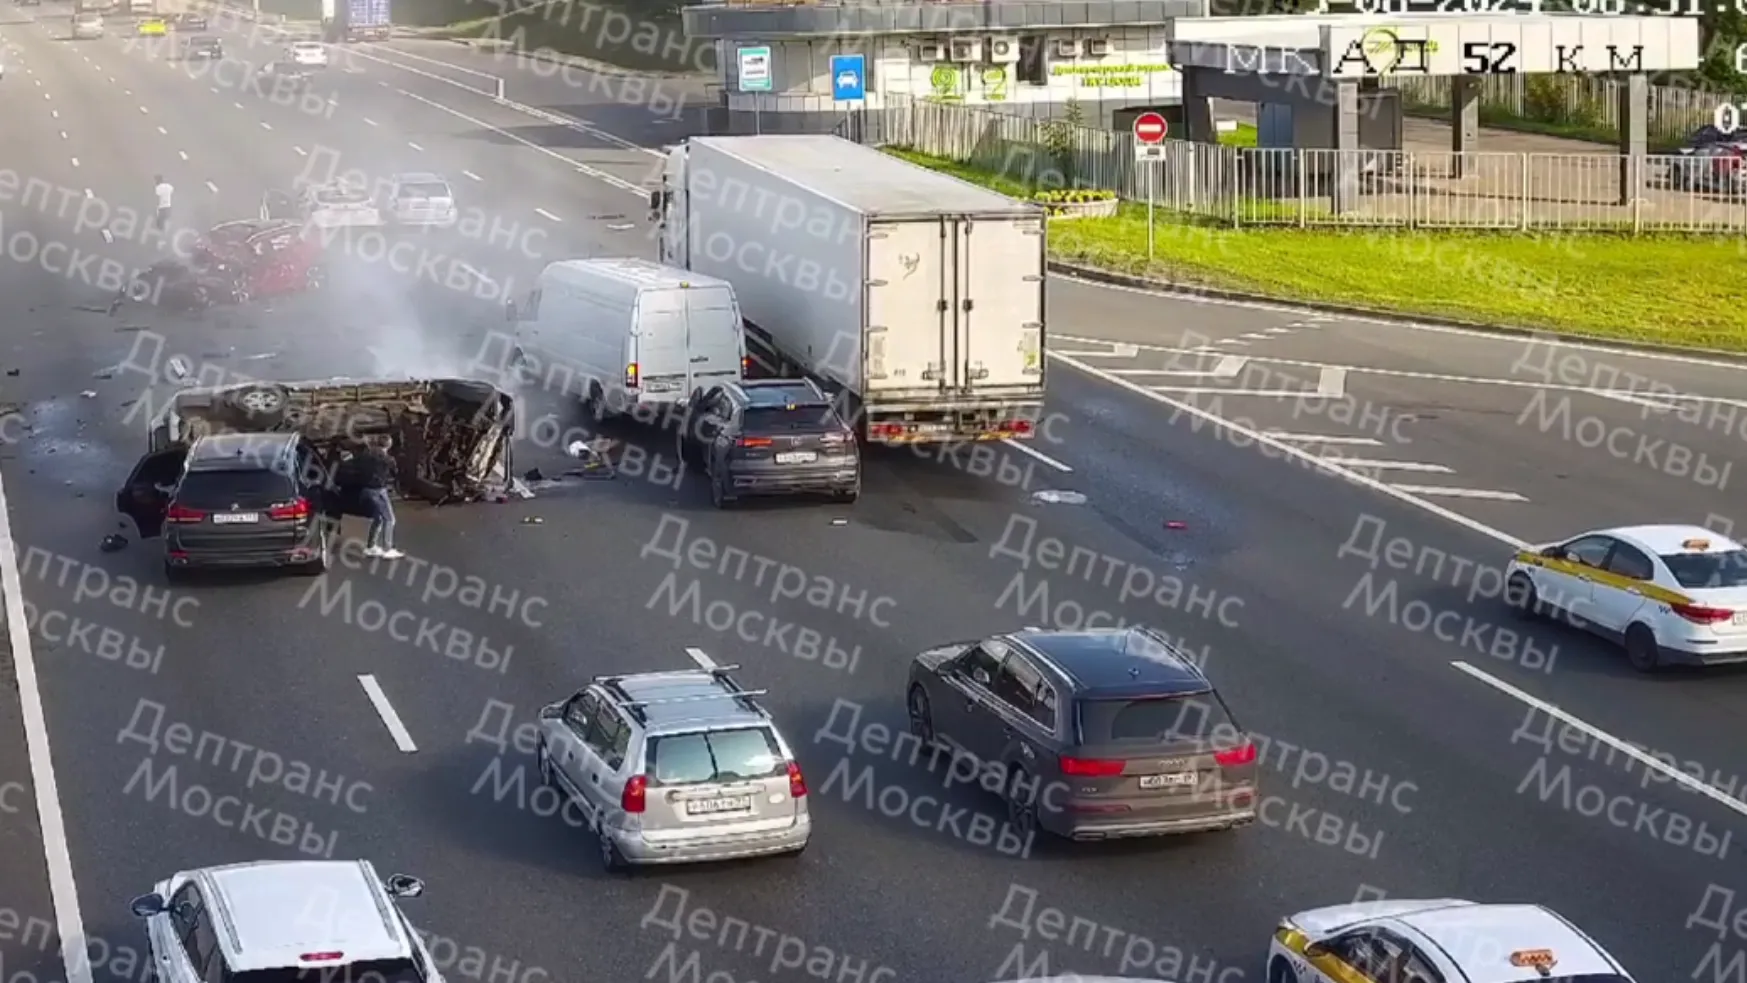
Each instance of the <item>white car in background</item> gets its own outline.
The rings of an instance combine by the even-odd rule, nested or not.
[[[264,221],[277,220],[306,222],[319,229],[362,227],[378,227],[384,224],[381,211],[371,199],[367,190],[350,185],[338,184],[307,185],[298,193],[270,191],[264,196],[259,217]]]
[[[443,178],[435,174],[419,172],[393,175],[386,200],[378,205],[392,224],[446,228],[455,225],[458,220],[458,210],[451,185]]]
[[[74,16],[72,27],[72,38],[77,40],[101,39],[105,33],[104,20],[100,14],[93,12],[82,12]]]
[[[290,64],[304,68],[326,68],[329,64],[328,53],[325,45],[319,42],[309,41],[298,41],[290,44],[285,51],[285,61]]]

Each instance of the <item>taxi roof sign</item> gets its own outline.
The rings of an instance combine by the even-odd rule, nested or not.
[[[1546,949],[1517,950],[1510,955],[1510,961],[1513,966],[1522,967],[1531,967],[1544,972],[1557,964],[1557,959],[1552,950]]]
[[[1697,538],[1684,540],[1681,547],[1686,550],[1699,551],[1708,551],[1711,545],[1711,541],[1707,539]]]

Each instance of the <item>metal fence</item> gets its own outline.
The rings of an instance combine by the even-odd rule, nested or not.
[[[1619,131],[1621,82],[1593,76],[1539,74],[1482,76],[1480,97],[1482,109],[1521,119],[1555,125]],[[1714,121],[1719,104],[1738,102],[1737,95],[1673,86],[1649,86],[1647,129],[1650,142],[1671,144],[1683,142],[1695,129]],[[1447,110],[1451,101],[1452,77],[1396,77],[1382,79],[1382,85],[1399,90],[1407,106]]]
[[[838,132],[868,144],[906,148],[996,174],[1012,193],[1063,186],[1109,189],[1125,200],[1145,201],[1149,194],[1159,207],[1234,225],[1363,226],[1506,230],[1555,229],[1636,232],[1747,233],[1747,178],[1729,162],[1676,156],[1629,157],[1615,154],[1546,154],[1242,148],[1167,140],[1163,161],[1148,166],[1136,163],[1131,134],[1031,119],[957,105],[887,98],[887,108],[859,113]]]

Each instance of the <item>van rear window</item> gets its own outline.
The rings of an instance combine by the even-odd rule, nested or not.
[[[1078,707],[1082,743],[1087,745],[1124,742],[1167,743],[1183,741],[1206,741],[1235,733],[1235,726],[1228,711],[1216,694],[1208,693],[1135,699],[1081,700]]]
[[[738,781],[769,777],[786,772],[786,762],[774,737],[768,729],[758,727],[658,737],[652,741],[650,750],[649,783],[653,786],[663,786]]]

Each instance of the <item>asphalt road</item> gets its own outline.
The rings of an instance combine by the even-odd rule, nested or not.
[[[105,292],[12,246],[22,232],[134,266],[156,255],[148,245],[74,225],[82,196],[145,208],[156,171],[177,186],[177,220],[197,225],[252,214],[264,189],[289,185],[323,147],[370,174],[435,169],[504,228],[544,231],[528,251],[457,233],[420,241],[503,284],[560,255],[645,252],[643,210],[631,192],[576,167],[635,184],[651,156],[616,144],[546,146],[539,121],[452,84],[356,58],[320,84],[336,109],[316,117],[181,69],[121,40],[62,41],[63,7],[0,19],[7,133],[0,166],[70,190],[71,214],[4,201],[0,295],[10,300],[3,397],[15,410],[1,464],[13,549],[0,537],[0,567],[19,567],[33,632],[12,631],[12,654],[41,678],[0,704],[0,873],[3,968],[61,974],[28,919],[73,925],[63,881],[58,916],[47,883],[65,858],[84,932],[111,950],[143,941],[125,903],[171,870],[301,853],[201,806],[225,795],[294,820],[322,850],[426,877],[427,896],[408,905],[452,979],[487,979],[495,959],[523,980],[660,979],[668,936],[644,919],[676,887],[701,907],[915,979],[996,980],[1048,950],[1051,970],[1156,975],[1122,960],[1124,932],[1254,980],[1278,915],[1363,894],[1542,901],[1578,921],[1645,980],[1691,977],[1714,937],[1685,926],[1712,884],[1735,886],[1741,672],[1632,678],[1617,655],[1552,627],[1514,624],[1462,585],[1368,563],[1341,549],[1376,524],[1420,550],[1496,564],[1512,538],[1541,541],[1602,521],[1727,514],[1727,491],[1647,472],[1517,420],[1530,390],[1397,373],[1511,377],[1520,344],[1058,283],[1051,298],[1056,345],[1044,461],[1002,449],[1012,486],[956,462],[874,454],[863,500],[852,508],[780,503],[720,515],[694,481],[667,488],[632,476],[541,489],[532,501],[403,511],[399,542],[414,558],[518,597],[511,615],[425,595],[429,573],[345,568],[320,581],[262,579],[185,588],[158,614],[118,587],[123,576],[160,587],[154,550],[97,551],[115,521],[109,499],[144,446],[137,402],[161,402],[169,384],[107,371],[154,331],[191,367],[278,378],[391,370],[460,371],[500,317],[493,287],[453,286],[360,248],[335,248],[330,290],[198,318],[99,309]],[[1266,823],[1231,834],[1088,848],[1039,843],[1021,859],[974,840],[971,815],[998,816],[995,802],[912,765],[815,738],[844,700],[862,706],[860,721],[900,729],[907,658],[925,646],[1018,625],[1075,625],[1091,614],[1157,624],[1198,652],[1243,723],[1269,738]],[[687,665],[690,648],[742,666],[787,731],[811,781],[817,840],[803,859],[606,877],[588,834],[492,785],[528,773],[532,755],[468,738],[506,707],[519,723],[597,673]],[[877,620],[777,595],[770,585],[662,559],[682,522],[687,536],[790,564],[880,600]],[[1513,734],[1544,731],[1543,699],[1610,736],[1700,761],[1728,788],[1705,796],[1661,780],[1575,729],[1549,752]],[[1210,414],[1291,435],[1347,436],[1340,454],[1440,466],[1445,472],[1348,465],[1358,479],[1320,474],[1296,455],[1207,423]],[[390,637],[370,601],[514,650],[499,671]],[[1117,933],[1111,950],[1020,934],[998,920],[1013,890]],[[339,778],[339,802],[285,780],[250,780],[252,756],[194,759],[201,735],[217,735]],[[1573,411],[1724,455],[1733,445],[1635,405],[1579,393]],[[740,982],[776,983],[805,973],[687,934],[678,953]],[[1228,617],[1122,594],[1130,570],[1183,578]],[[1725,394],[1732,369],[1631,362],[1684,395]],[[1288,745],[1384,777],[1382,802],[1286,759]],[[20,714],[41,700],[56,782],[19,751]],[[1658,835],[1674,813],[1731,841],[1722,861]],[[787,646],[712,628],[728,610],[794,626]],[[853,673],[792,654],[802,627],[857,653]],[[1504,629],[1558,652],[1549,673],[1491,654]],[[523,428],[517,467],[563,468],[548,425]],[[1053,559],[1079,547],[1109,557],[1114,580],[1070,575]],[[1322,385],[1320,366],[1345,365],[1339,396],[1239,395]],[[872,806],[831,778],[843,762],[875,776]],[[660,592],[670,574],[682,594],[694,581],[705,613],[675,612]],[[1510,492],[1524,501],[1400,492],[1400,484]],[[371,676],[415,750],[404,751],[359,678]],[[1217,373],[1223,355],[1250,359],[1227,377],[1117,375],[1132,369]],[[153,654],[140,669],[101,644],[103,630]],[[1569,779],[1569,802],[1539,795],[1536,765]],[[1399,618],[1359,597],[1398,577]],[[172,745],[124,738],[159,715]],[[1210,349],[1194,367],[1139,345]],[[968,810],[953,834],[924,795]],[[1038,504],[1037,490],[1078,490],[1083,505]],[[175,766],[178,799],[146,787]],[[1415,631],[1416,612],[1447,612],[1440,629]],[[100,957],[96,980],[135,975]],[[665,441],[628,431],[618,434],[657,453]],[[569,416],[532,393],[533,415]],[[232,35],[233,57],[265,60]]]

